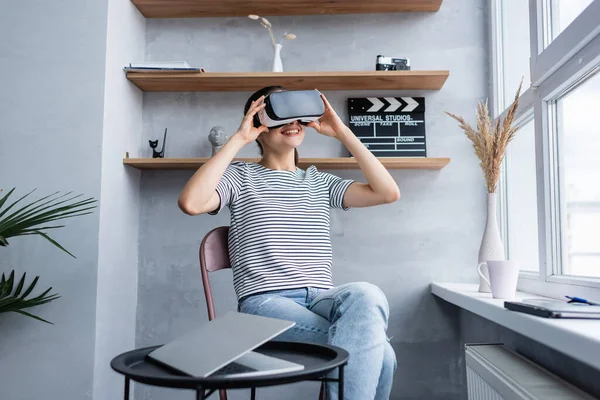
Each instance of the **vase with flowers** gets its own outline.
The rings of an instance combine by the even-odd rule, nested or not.
[[[476,130],[461,117],[448,112],[445,112],[457,121],[467,137],[472,143],[474,151],[480,162],[480,166],[483,172],[487,189],[487,218],[478,256],[478,263],[485,262],[489,260],[505,260],[505,252],[498,227],[496,216],[496,192],[502,164],[507,146],[514,136],[519,127],[512,126],[518,106],[518,101],[522,85],[521,81],[513,102],[510,106],[503,121],[499,117],[495,124],[490,117],[487,102],[479,101],[476,111]],[[491,290],[488,283],[480,276],[479,281],[479,292],[491,292]],[[489,277],[488,270],[483,270],[484,276]]]
[[[266,18],[251,14],[248,18],[259,21],[264,28],[268,30],[274,50],[274,54],[271,69],[272,72],[283,72],[283,66],[282,62],[281,57],[282,44],[276,41],[275,36],[273,32],[272,25]],[[292,40],[296,39],[296,35],[292,33],[285,32],[282,37],[287,40]]]

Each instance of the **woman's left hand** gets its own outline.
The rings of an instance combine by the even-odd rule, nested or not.
[[[328,101],[325,96],[321,93],[320,95],[322,99],[325,106],[325,113],[318,121],[314,121],[308,124],[307,126],[311,127],[321,134],[326,136],[333,137],[337,137],[337,134],[342,131],[345,127],[345,125]]]

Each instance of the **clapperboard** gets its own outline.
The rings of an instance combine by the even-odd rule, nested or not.
[[[425,99],[421,97],[370,97],[366,98],[348,98],[349,125],[352,131],[373,154],[379,157],[426,157],[425,122]]]

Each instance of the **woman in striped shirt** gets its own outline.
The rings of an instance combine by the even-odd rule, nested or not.
[[[246,104],[240,127],[219,152],[200,168],[187,183],[179,198],[179,206],[187,214],[215,214],[227,206],[230,210],[229,251],[233,271],[234,285],[241,312],[295,321],[297,325],[280,336],[280,340],[299,340],[336,345],[351,353],[345,376],[346,399],[389,399],[396,362],[395,355],[386,335],[389,308],[384,293],[377,287],[368,283],[352,283],[334,287],[331,278],[332,257],[330,234],[330,208],[346,210],[353,207],[368,207],[396,201],[400,195],[397,184],[385,168],[340,119],[324,96],[325,114],[317,121],[307,124],[319,133],[339,140],[356,159],[368,183],[353,182],[318,170],[313,166],[303,170],[297,167],[299,147],[305,135],[305,127],[297,121],[271,129],[261,125],[256,115],[265,105],[263,101],[267,94],[285,89],[281,87],[267,87],[253,94]],[[241,148],[256,141],[263,157],[259,163],[232,162]],[[337,399],[337,385],[328,385],[329,399]]]

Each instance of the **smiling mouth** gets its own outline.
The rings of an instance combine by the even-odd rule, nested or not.
[[[282,134],[285,136],[292,136],[296,135],[300,133],[300,130],[296,128],[292,129],[288,129],[281,131],[281,135]]]

